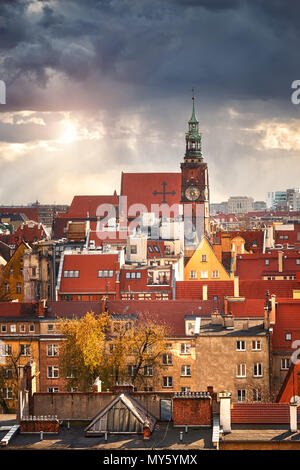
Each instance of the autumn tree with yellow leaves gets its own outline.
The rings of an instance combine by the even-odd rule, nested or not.
[[[136,386],[140,386],[149,382],[150,377],[145,371],[153,370],[161,360],[161,356],[166,352],[166,338],[169,332],[168,328],[163,324],[140,314],[137,318],[125,319],[113,315],[109,316],[106,312],[99,315],[89,312],[83,318],[61,320],[60,325],[61,330],[65,337],[62,345],[60,354],[62,371],[70,387],[76,387],[82,391],[89,390],[96,378],[100,377],[103,389],[111,389],[115,383],[122,381],[129,381]]]

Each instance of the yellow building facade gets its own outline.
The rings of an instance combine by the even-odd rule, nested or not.
[[[208,281],[213,280],[229,280],[231,279],[229,275],[215,253],[210,243],[206,237],[203,237],[197,248],[187,262],[184,269],[184,280],[204,280]]]

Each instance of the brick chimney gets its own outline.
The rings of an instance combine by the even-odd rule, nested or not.
[[[36,303],[36,312],[38,317],[45,317],[46,302],[47,301],[43,300]]]
[[[281,274],[283,271],[283,253],[284,252],[280,251],[278,253],[278,270]]]
[[[229,312],[228,314],[224,316],[224,328],[229,329],[234,329],[234,317],[232,313],[233,312]]]
[[[228,313],[228,298],[225,297],[224,300],[224,312],[226,316]]]

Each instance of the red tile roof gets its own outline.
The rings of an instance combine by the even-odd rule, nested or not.
[[[181,197],[181,173],[122,173],[121,186],[121,196],[127,196],[127,205],[128,209],[134,204],[143,204],[150,213],[151,209],[151,204],[161,205],[163,198],[162,194],[156,194],[156,192],[163,192],[163,183],[166,183],[165,190],[166,193],[172,192],[172,194],[165,194],[165,200],[169,206],[180,203]]]
[[[181,300],[185,299],[196,300],[202,299],[202,290],[205,285],[208,287],[208,299],[213,299],[214,296],[218,296],[219,299],[223,299],[225,295],[226,296],[233,296],[234,290],[233,281],[177,281],[176,284],[176,299]]]
[[[232,313],[234,317],[264,317],[264,311],[265,299],[247,299],[243,301],[228,301],[228,312]]]
[[[96,254],[65,254],[64,257],[62,275],[60,289],[60,293],[95,293],[116,292],[116,270],[120,270],[120,264],[118,260],[118,254],[94,253]],[[98,270],[113,270],[113,277],[108,277],[104,278],[98,277]],[[79,271],[79,278],[68,278],[64,277],[64,271]]]
[[[234,403],[231,412],[231,420],[232,424],[288,424],[290,421],[289,405],[280,403],[264,403],[256,404],[252,403],[250,404]],[[298,417],[300,414],[300,409],[298,409]]]
[[[35,316],[37,313],[37,305],[39,305],[35,302],[0,302],[0,317],[14,317],[31,316]]]
[[[37,222],[39,222],[38,209],[35,207],[13,207],[3,206],[1,207],[0,208],[0,212],[1,214],[5,213],[5,214],[9,213],[13,213],[24,214],[28,217],[29,220],[33,220]]]
[[[291,363],[290,367],[276,399],[277,402],[282,403],[289,403],[293,396],[300,396],[300,362],[296,364]]]
[[[278,295],[280,297],[293,298],[293,290],[300,288],[299,283],[295,280],[265,280],[260,279],[256,280],[239,280],[239,295],[248,299],[265,299],[267,289],[272,294]],[[228,281],[176,281],[176,297],[178,300],[187,299],[195,300],[202,299],[202,289],[204,285],[208,285],[208,299],[213,299],[214,296],[218,296],[220,300],[226,296],[234,296],[234,291],[233,280]]]
[[[0,235],[0,240],[10,246],[18,246],[23,240],[27,243],[31,243],[45,239],[49,237],[42,224],[36,223],[34,222],[33,224],[27,223],[21,225],[13,234],[5,235]]]
[[[300,340],[300,299],[277,299],[276,313],[276,317],[275,324],[273,328],[273,350],[292,350],[292,343],[296,340]],[[286,341],[286,333],[291,333],[292,337],[291,341]]]
[[[119,200],[118,196],[116,192],[112,195],[80,195],[74,196],[70,207],[68,212],[64,214],[62,213],[59,217],[70,219],[75,218],[95,218],[98,206],[102,204],[110,204],[114,206],[118,206]]]
[[[86,313],[91,312],[95,313],[97,315],[101,314],[103,310],[103,306],[102,302],[88,301],[49,301],[47,303],[47,307],[45,315],[47,317],[58,317],[69,318],[74,316],[79,317],[84,316]]]
[[[300,258],[300,253],[296,251],[284,251],[282,257],[282,272],[279,272],[279,255],[281,252],[272,250],[272,251],[262,254],[263,253],[243,254],[237,256],[236,265],[236,273],[240,279],[260,279],[264,276],[270,275],[295,275],[298,270],[299,270],[300,266],[296,264],[296,260]],[[266,260],[269,260],[269,264],[266,266]]]
[[[185,336],[185,316],[189,315],[194,316],[209,316],[218,307],[218,302],[210,301],[200,301],[196,302],[192,301],[178,301],[107,301],[108,310],[110,314],[133,314],[145,316],[145,317],[157,322],[163,323],[170,328],[170,334],[176,336]]]

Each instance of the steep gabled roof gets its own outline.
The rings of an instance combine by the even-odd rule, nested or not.
[[[153,415],[128,393],[122,393],[117,396],[107,405],[103,409],[98,412],[84,431],[87,434],[94,434],[104,432],[106,431],[106,429],[102,430],[100,421],[119,401],[123,404],[142,426],[148,423],[150,428],[150,432],[152,432],[156,423],[156,419]],[[111,431],[118,433],[118,429]]]
[[[167,202],[166,206],[170,206],[174,204],[180,204],[181,196],[181,173],[122,173],[121,186],[121,196],[127,196],[127,205],[128,209],[134,204],[143,204],[150,213],[151,209],[151,204],[161,205],[163,199],[163,195],[159,193],[163,192],[163,183],[165,183],[165,201]]]

